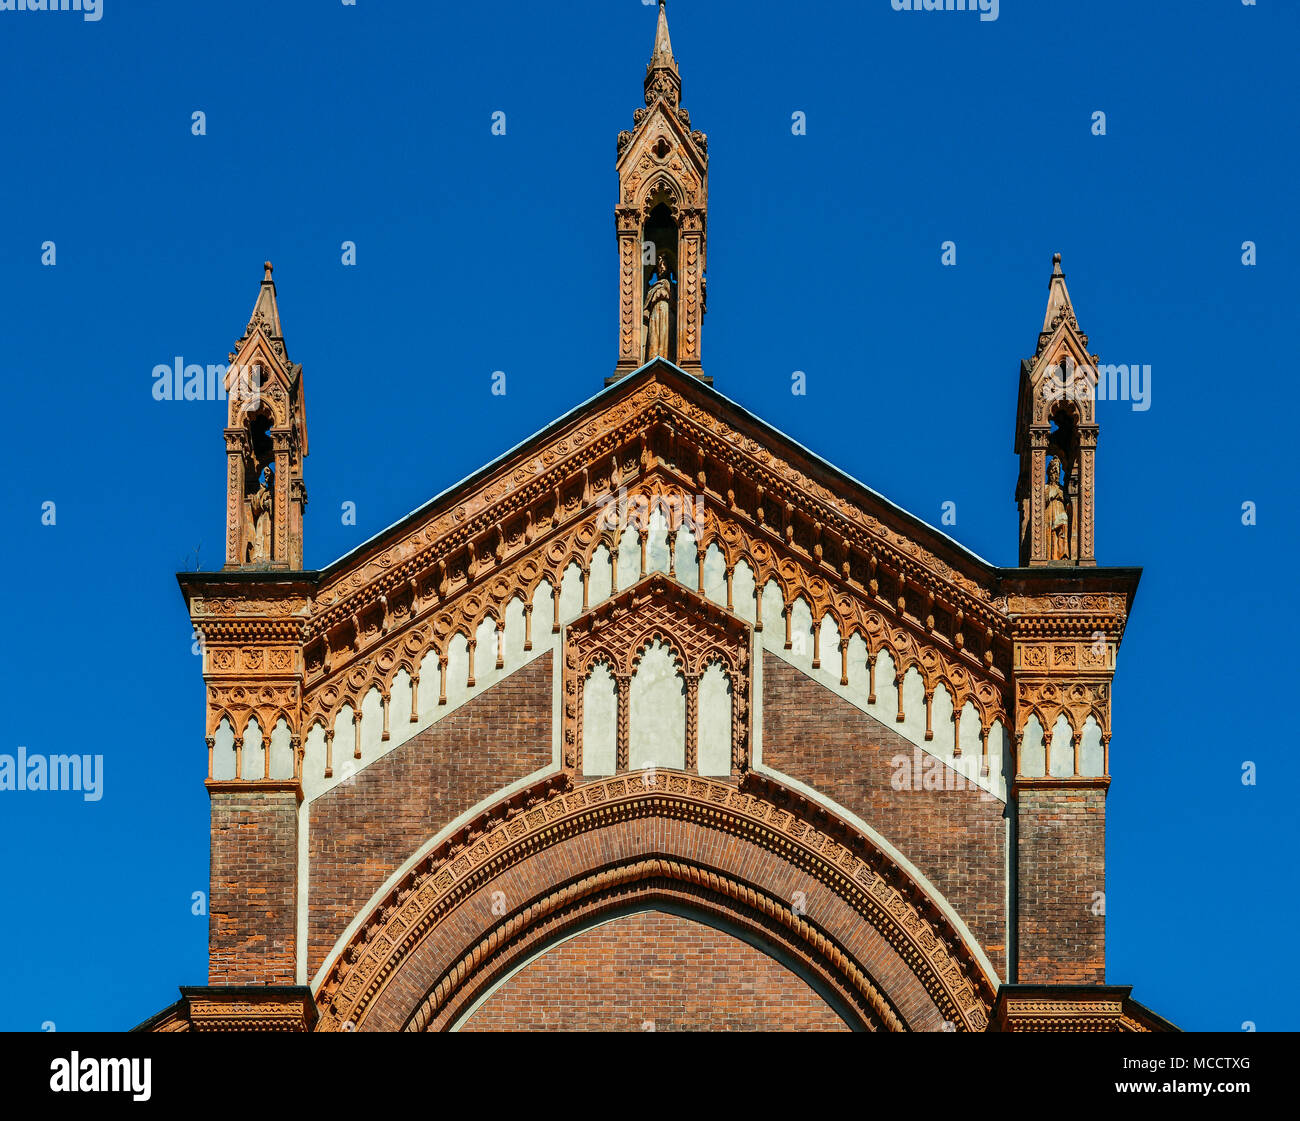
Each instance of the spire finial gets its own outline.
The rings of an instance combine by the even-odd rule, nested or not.
[[[268,260],[264,262],[264,275],[257,296],[252,315],[245,331],[245,338],[250,333],[254,326],[260,323],[267,334],[274,338],[282,338],[282,334],[275,287],[272,277],[273,269],[272,262]]]
[[[659,0],[659,8],[655,41],[651,66],[668,65],[676,72],[677,68],[676,62],[673,56],[666,12],[666,0]]]
[[[660,0],[654,46],[645,81],[646,107],[652,106],[658,98],[664,98],[674,109],[680,104],[681,82],[678,65],[673,55],[667,20],[665,0]]]
[[[1058,316],[1063,315],[1073,320],[1074,313],[1061,264],[1061,253],[1053,253],[1053,267],[1049,283],[1049,294],[1042,332],[1046,333],[1053,330]]]

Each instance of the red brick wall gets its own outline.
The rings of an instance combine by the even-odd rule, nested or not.
[[[1023,983],[1103,983],[1105,978],[1105,913],[1095,914],[1094,893],[1104,893],[1105,791],[1100,789],[1026,787],[1017,794],[1018,934],[1018,982]]]
[[[702,923],[673,914],[651,911],[628,915],[590,929],[552,948],[505,982],[461,1027],[469,1031],[642,1031],[650,1021],[655,1031],[727,1030],[846,1031],[846,1024],[801,977],[739,938]]]
[[[475,698],[315,801],[310,808],[309,849],[309,973],[314,973],[333,944],[364,903],[418,847],[456,817],[497,790],[552,762],[552,655],[547,652]]]
[[[297,830],[297,798],[293,792],[235,792],[212,790],[209,913],[209,984],[293,984],[295,974]]]
[[[902,736],[777,657],[763,653],[763,764],[809,785],[858,815],[907,857],[947,899],[980,942],[1001,977],[1006,969],[1005,869],[1006,831],[1003,802],[976,789],[894,790],[892,759],[901,754],[915,760],[915,747]]]

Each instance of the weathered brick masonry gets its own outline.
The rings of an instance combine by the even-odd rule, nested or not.
[[[297,831],[297,797],[292,791],[212,790],[209,915],[209,984],[291,984],[295,978],[295,954]]]
[[[502,985],[462,1024],[462,1031],[563,1031],[584,1030],[659,1031],[722,1030],[845,1031],[847,1027],[808,983],[786,967],[728,932],[675,914],[647,911],[621,917],[580,933],[536,959]]]
[[[1105,891],[1105,790],[1096,788],[1052,788],[1028,786],[1018,793],[1018,955],[1021,976],[1043,983],[1072,984],[1105,982],[1105,918],[1101,900],[1095,894]]]
[[[894,731],[775,656],[765,652],[763,666],[763,758],[765,765],[803,782],[853,811],[908,857],[953,906],[980,941],[1000,975],[1004,974],[1006,955],[1005,805],[981,790],[895,790],[891,782],[894,756],[913,758],[914,746]]]
[[[309,830],[310,876],[309,970],[314,972],[350,920],[395,869],[423,843],[459,815],[500,788],[545,766],[552,760],[552,654],[545,653],[359,773],[350,782],[339,785],[312,804]]]

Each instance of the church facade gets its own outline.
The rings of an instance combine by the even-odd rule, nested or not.
[[[1096,416],[1084,371],[1094,366],[1057,258],[1033,355],[1021,362],[1017,434],[1020,565],[999,569],[842,473],[715,390],[702,365],[708,209],[708,138],[690,123],[662,0],[643,104],[617,142],[618,356],[602,393],[323,570],[302,570],[307,442],[302,368],[289,359],[269,263],[228,379],[226,558],[222,570],[178,576],[203,652],[211,839],[209,979],[141,1026],[145,1030],[874,1030],[879,1031],[1170,1030],[1106,976],[1104,890],[1112,677],[1140,572],[1098,565],[1094,540]]]

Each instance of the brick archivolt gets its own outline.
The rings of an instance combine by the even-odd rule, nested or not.
[[[404,1026],[405,1031],[449,1030],[518,966],[577,931],[591,926],[611,911],[621,911],[633,904],[641,906],[670,905],[741,928],[756,943],[781,949],[838,996],[840,1007],[849,1009],[855,1027],[875,1031],[907,1031],[904,1020],[868,974],[833,941],[784,901],[730,876],[692,862],[658,857],[619,864],[570,882],[502,920],[441,976]]]
[[[360,1027],[387,987],[430,939],[458,940],[464,945],[451,956],[472,972],[489,958],[495,928],[512,938],[542,922],[567,902],[563,894],[610,867],[566,868],[568,883],[554,884],[502,917],[467,904],[511,869],[569,838],[613,828],[620,822],[661,819],[721,832],[758,847],[777,873],[781,867],[798,873],[792,881],[816,883],[872,926],[905,965],[944,1019],[960,1030],[985,1030],[994,993],[973,952],[935,904],[896,864],[845,823],[772,782],[754,779],[740,791],[732,783],[676,772],[660,772],[652,786],[621,775],[571,788],[563,775],[496,806],[422,858],[384,897],[329,966],[317,991],[321,1030]],[[830,961],[871,1007],[872,994],[885,1001],[869,970],[810,923],[786,925],[787,934],[803,945],[809,960]],[[678,873],[686,853],[665,852],[650,873],[699,883],[734,899],[745,886],[714,868]],[[760,891],[740,901],[761,911],[769,908]],[[605,847],[595,842],[587,848],[600,861]],[[887,1023],[885,1003],[876,1004],[877,1014]],[[462,935],[467,921],[475,932],[467,941]],[[437,997],[437,978],[425,996]]]

